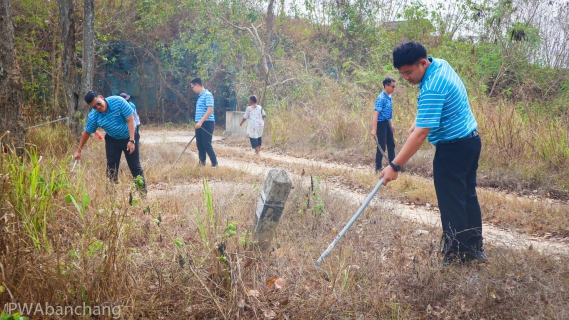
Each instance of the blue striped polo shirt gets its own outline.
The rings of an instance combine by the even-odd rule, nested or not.
[[[202,119],[206,112],[208,106],[214,107],[214,99],[212,94],[206,88],[202,93],[198,95],[198,98],[196,104],[195,122],[199,122]],[[212,112],[210,116],[204,121],[215,121],[215,119],[213,109]]]
[[[385,91],[381,91],[383,92],[377,96],[379,97],[376,98],[374,110],[375,111],[379,112],[378,118],[378,122],[391,120],[392,118],[392,98],[388,95],[387,95]]]
[[[102,113],[93,109],[88,114],[85,127],[85,131],[91,134],[95,132],[98,127],[100,127],[104,129],[107,135],[116,139],[128,139],[130,136],[126,119],[133,114],[133,110],[126,100],[118,96],[112,96],[105,98],[108,108],[106,112]]]
[[[419,86],[420,92],[418,98],[418,112],[415,124],[417,128],[431,128],[427,138],[429,142],[435,145],[440,141],[447,141],[465,137],[472,132],[477,129],[477,123],[470,108],[467,93],[464,85],[460,78],[447,61],[440,59],[429,57],[430,64]]]

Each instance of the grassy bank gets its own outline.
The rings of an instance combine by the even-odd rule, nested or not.
[[[196,168],[194,159],[184,158],[174,170],[167,170],[169,161],[175,158],[178,149],[144,146],[143,160],[151,192],[146,200],[135,195],[135,205],[128,206],[128,195],[131,185],[127,172],[122,172],[119,185],[108,185],[104,176],[102,144],[91,141],[83,154],[83,163],[75,173],[69,173],[70,161],[62,154],[71,154],[73,143],[55,155],[48,150],[65,144],[55,143],[54,137],[30,137],[40,151],[30,153],[22,162],[10,155],[2,155],[2,243],[0,303],[15,302],[48,303],[52,305],[102,305],[120,307],[121,317],[126,319],[145,318],[280,318],[284,319],[329,318],[444,318],[453,314],[468,318],[564,318],[568,316],[569,264],[567,257],[548,257],[533,251],[515,251],[508,248],[489,247],[490,264],[486,266],[467,266],[438,269],[439,231],[391,216],[381,207],[369,207],[319,270],[312,263],[356,210],[357,205],[329,193],[323,180],[316,183],[315,193],[307,188],[306,178],[296,179],[270,250],[263,253],[246,248],[251,239],[248,230],[263,179],[226,168]],[[307,203],[307,197],[318,200]]]

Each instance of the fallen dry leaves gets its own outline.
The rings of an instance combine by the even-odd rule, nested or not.
[[[252,290],[247,291],[247,293],[246,293],[248,297],[258,297],[260,296],[260,292],[257,290],[252,289]]]
[[[276,289],[282,289],[286,284],[286,280],[283,278],[271,278],[266,282],[266,286],[269,287],[274,284]]]

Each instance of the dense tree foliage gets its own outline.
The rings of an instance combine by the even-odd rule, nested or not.
[[[265,109],[269,112],[268,134],[270,143],[288,148],[296,141],[307,139],[306,148],[374,148],[366,136],[368,111],[381,87],[382,77],[391,76],[401,79],[391,63],[391,50],[402,40],[411,39],[423,42],[431,55],[448,60],[465,82],[482,131],[486,133],[488,150],[493,150],[483,162],[488,166],[512,167],[517,160],[530,170],[523,173],[525,181],[543,180],[543,173],[529,164],[537,160],[542,168],[563,168],[569,164],[569,3],[559,0],[466,0],[417,2],[382,0],[314,0],[308,1],[220,0],[215,3],[195,0],[96,0],[95,5],[95,88],[107,95],[127,91],[133,95],[143,122],[191,122],[195,96],[187,84],[192,77],[200,76],[216,97],[216,115],[222,123],[225,109],[243,110],[250,94],[262,96]],[[81,74],[84,61],[82,44],[84,13],[81,1],[75,0],[75,33],[76,45],[74,59],[62,57],[61,32],[57,2],[33,0],[17,0],[13,3],[16,51],[24,82],[25,109],[28,123],[66,115],[65,77],[71,67]],[[405,127],[413,121],[416,104],[416,88],[400,81],[395,97],[398,110],[395,115],[397,123]],[[567,186],[569,180],[563,175],[560,185]]]
[[[242,105],[246,96],[262,89],[264,76],[270,69],[267,86],[272,105],[311,83],[317,83],[326,78],[339,84],[355,81],[370,89],[378,89],[378,80],[390,66],[390,51],[401,39],[415,39],[426,43],[431,53],[446,58],[465,76],[472,90],[493,97],[509,99],[558,114],[566,109],[567,81],[568,4],[557,1],[507,0],[477,2],[460,0],[435,4],[378,2],[369,0],[274,2],[274,32],[266,38],[267,1],[221,0],[214,4],[193,0],[154,0],[132,1],[101,0],[95,2],[97,70],[116,61],[111,44],[115,41],[127,41],[137,49],[130,53],[157,64],[157,74],[145,75],[158,79],[162,86],[180,96],[185,96],[189,77],[200,76],[210,84],[224,83],[238,96],[238,104]],[[29,115],[50,116],[63,115],[64,90],[62,85],[61,38],[57,3],[34,0],[19,0],[14,2],[18,59],[24,71],[26,104],[34,110]],[[76,54],[80,71],[83,47],[78,44]],[[83,30],[77,27],[76,39],[81,39]],[[78,2],[74,5],[80,9],[83,4]]]

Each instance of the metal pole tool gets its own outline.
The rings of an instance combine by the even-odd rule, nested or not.
[[[174,163],[174,165],[175,165],[184,153],[188,147],[195,138],[196,137],[194,134],[194,136],[190,141],[185,147],[182,152],[179,156]]]
[[[362,205],[348,223],[336,237],[315,263],[316,265],[320,265],[327,256],[349,229],[361,214],[367,206],[373,197],[377,192],[383,183],[384,179],[382,177],[372,191],[367,197]]]
[[[373,137],[376,143],[377,147],[382,155],[382,156],[386,158],[389,164],[389,159],[383,150],[380,146],[378,141],[377,136],[375,136]]]

